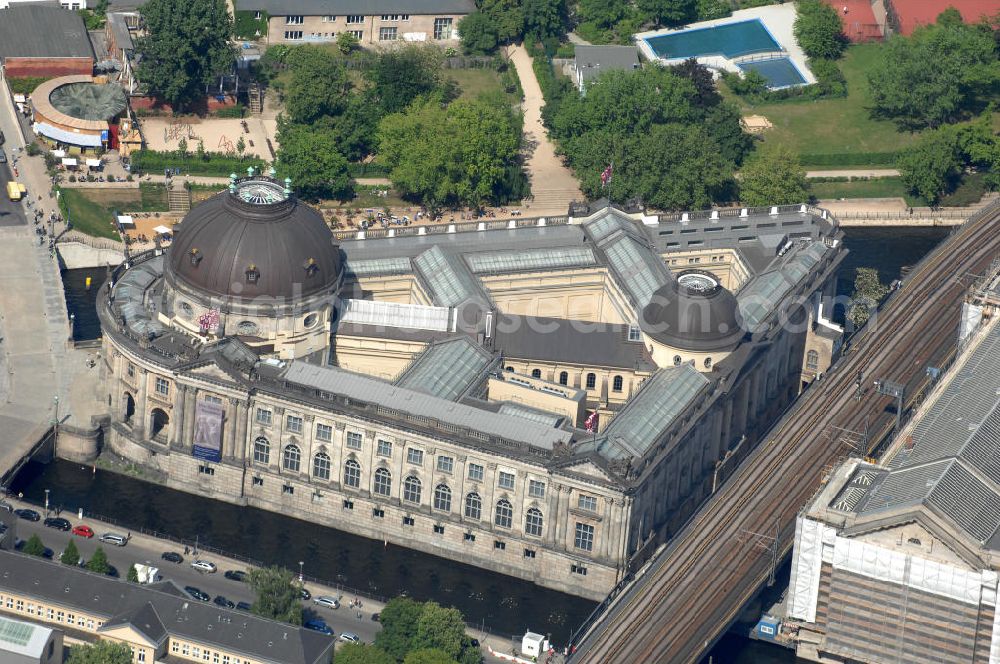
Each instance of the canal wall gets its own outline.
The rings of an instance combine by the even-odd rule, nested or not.
[[[111,266],[116,266],[124,261],[124,250],[121,242],[103,238],[94,238],[78,233],[70,232],[62,236],[57,244],[57,249],[62,265],[67,269],[87,268]]]

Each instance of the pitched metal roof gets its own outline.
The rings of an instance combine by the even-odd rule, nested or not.
[[[273,16],[300,15],[380,15],[386,13],[402,13],[416,15],[438,14],[443,16],[470,13],[476,9],[472,0],[236,0],[235,5],[236,10],[262,10]]]
[[[0,9],[0,58],[20,57],[41,58],[63,58],[94,57],[93,49],[83,20],[77,12],[67,10],[55,4],[29,2],[12,4],[8,9]]]
[[[502,274],[520,271],[550,270],[594,266],[598,264],[592,248],[584,246],[546,249],[529,249],[513,251],[491,252],[483,252],[466,254],[465,258],[473,273]]]
[[[45,647],[48,642],[53,630],[34,624],[4,617],[0,617],[0,651],[14,655],[22,655],[32,658],[37,661],[45,661],[44,653]]]
[[[476,277],[469,271],[468,267],[461,259],[435,245],[415,258],[413,262],[423,280],[428,286],[435,304],[448,307],[456,307],[471,301],[489,302],[489,298]]]
[[[454,401],[460,399],[476,384],[481,382],[487,369],[493,362],[493,355],[471,340],[465,336],[433,344],[416,357],[395,382],[397,386],[422,392],[445,399]]]
[[[639,67],[640,63],[638,50],[634,45],[628,46],[607,46],[577,45],[574,54],[577,72],[585,81],[597,77],[601,72],[617,70],[631,70]]]
[[[777,259],[770,269],[749,282],[737,295],[744,328],[749,331],[753,331],[776,310],[778,305],[785,296],[823,257],[828,247],[822,242],[810,241],[795,244],[786,255]]]

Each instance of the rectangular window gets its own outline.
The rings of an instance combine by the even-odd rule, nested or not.
[[[527,558],[533,559],[536,557],[536,553],[534,550],[528,549],[524,549],[524,557]]]
[[[337,16],[333,15],[325,15],[327,16],[323,16],[322,21],[325,22],[335,22],[337,18]]]
[[[422,465],[423,461],[423,451],[418,449],[412,448],[408,448],[407,453],[407,459],[409,463],[416,465]]]
[[[343,508],[347,510],[352,510],[354,509],[354,505],[353,501],[349,500],[344,500],[343,503]]]
[[[530,497],[539,498],[544,498],[545,494],[545,483],[538,481],[534,480],[530,480],[528,493]]]
[[[384,518],[384,510],[380,508],[373,508],[373,517],[376,518]]]
[[[364,15],[348,15],[346,20],[347,24],[363,24],[365,19]]]
[[[303,419],[297,416],[289,415],[286,419],[286,429],[292,433],[301,434],[303,429]]]
[[[362,447],[362,443],[363,439],[362,434],[355,432],[348,432],[346,438],[346,444],[349,449],[360,450]]]
[[[452,457],[442,456],[437,457],[437,467],[438,471],[449,473],[452,473],[454,461]]]
[[[628,341],[633,342],[637,342],[642,340],[641,332],[639,327],[634,325],[630,325],[628,329]]]
[[[301,40],[303,37],[303,31],[285,31],[284,36],[285,40]]]
[[[393,41],[397,39],[397,27],[381,27],[379,30],[379,41]]]
[[[292,485],[286,484],[282,486],[282,492],[283,494],[292,495],[294,494],[294,488]]]
[[[484,467],[478,464],[470,463],[468,466],[468,479],[476,481],[483,481],[484,475]]]
[[[494,544],[494,548],[497,550],[505,550],[506,546],[505,542],[497,540],[495,540]]]
[[[587,575],[587,568],[583,566],[572,564],[571,567],[571,573],[580,575],[585,576]]]
[[[415,523],[415,520],[411,517],[407,516],[403,516],[403,525],[412,527]]]
[[[264,481],[262,477],[258,477],[256,476],[252,478],[252,484],[255,486],[263,486]]]
[[[261,408],[257,408],[255,419],[258,424],[266,426],[270,426],[272,423],[272,412],[269,410]]]
[[[444,527],[439,525],[434,525],[433,528],[434,533],[437,534],[443,535],[444,533]]]
[[[286,25],[301,25],[304,21],[304,17],[301,15],[290,15],[286,17]]]
[[[498,486],[502,488],[509,489],[513,489],[515,485],[515,478],[514,474],[502,471],[498,472]]]
[[[332,426],[324,424],[316,424],[316,436],[317,440],[324,442],[331,442],[332,438]]]
[[[476,536],[472,533],[467,532],[465,533],[464,534],[464,541],[469,542],[475,542]]]
[[[158,376],[155,380],[155,392],[163,396],[168,396],[170,387],[169,382],[165,379]]]
[[[377,442],[377,446],[376,455],[386,457],[391,457],[392,453],[392,444],[390,441],[379,439]]]
[[[594,540],[594,526],[577,522],[575,528],[574,546],[579,549],[586,551],[592,551]]]
[[[223,399],[220,397],[212,395],[207,395],[207,393],[204,397],[204,401],[210,403],[220,405],[223,403]]]
[[[128,377],[133,378],[134,378],[135,374],[135,367],[134,365],[130,363],[127,368],[127,373]]]
[[[592,511],[592,512],[597,510],[597,497],[585,494],[581,494],[578,498],[578,508],[583,510]]]
[[[350,30],[346,31],[356,39],[360,41],[364,38],[364,32],[360,30]]]
[[[452,33],[452,18],[435,18],[434,25],[433,38],[436,40],[442,40],[451,39]]]
[[[203,474],[209,476],[214,476],[215,472],[215,469],[209,466],[205,465],[201,465],[198,469],[200,474]]]

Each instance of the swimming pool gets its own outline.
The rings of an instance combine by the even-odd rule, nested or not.
[[[667,59],[686,58],[720,54],[730,59],[753,53],[783,50],[760,20],[753,19],[744,21],[665,34],[645,39],[656,56]]]
[[[769,88],[774,89],[804,84],[806,80],[789,58],[776,58],[772,59],[737,64],[741,70],[746,71],[752,70],[760,73],[768,80]]]

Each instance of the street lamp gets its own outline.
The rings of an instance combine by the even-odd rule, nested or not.
[[[49,501],[50,489],[46,488],[44,491],[45,495],[45,510],[47,514],[49,510]]]
[[[304,580],[303,571],[304,561],[299,561],[300,570],[299,574],[299,578],[300,586],[304,584]]]

